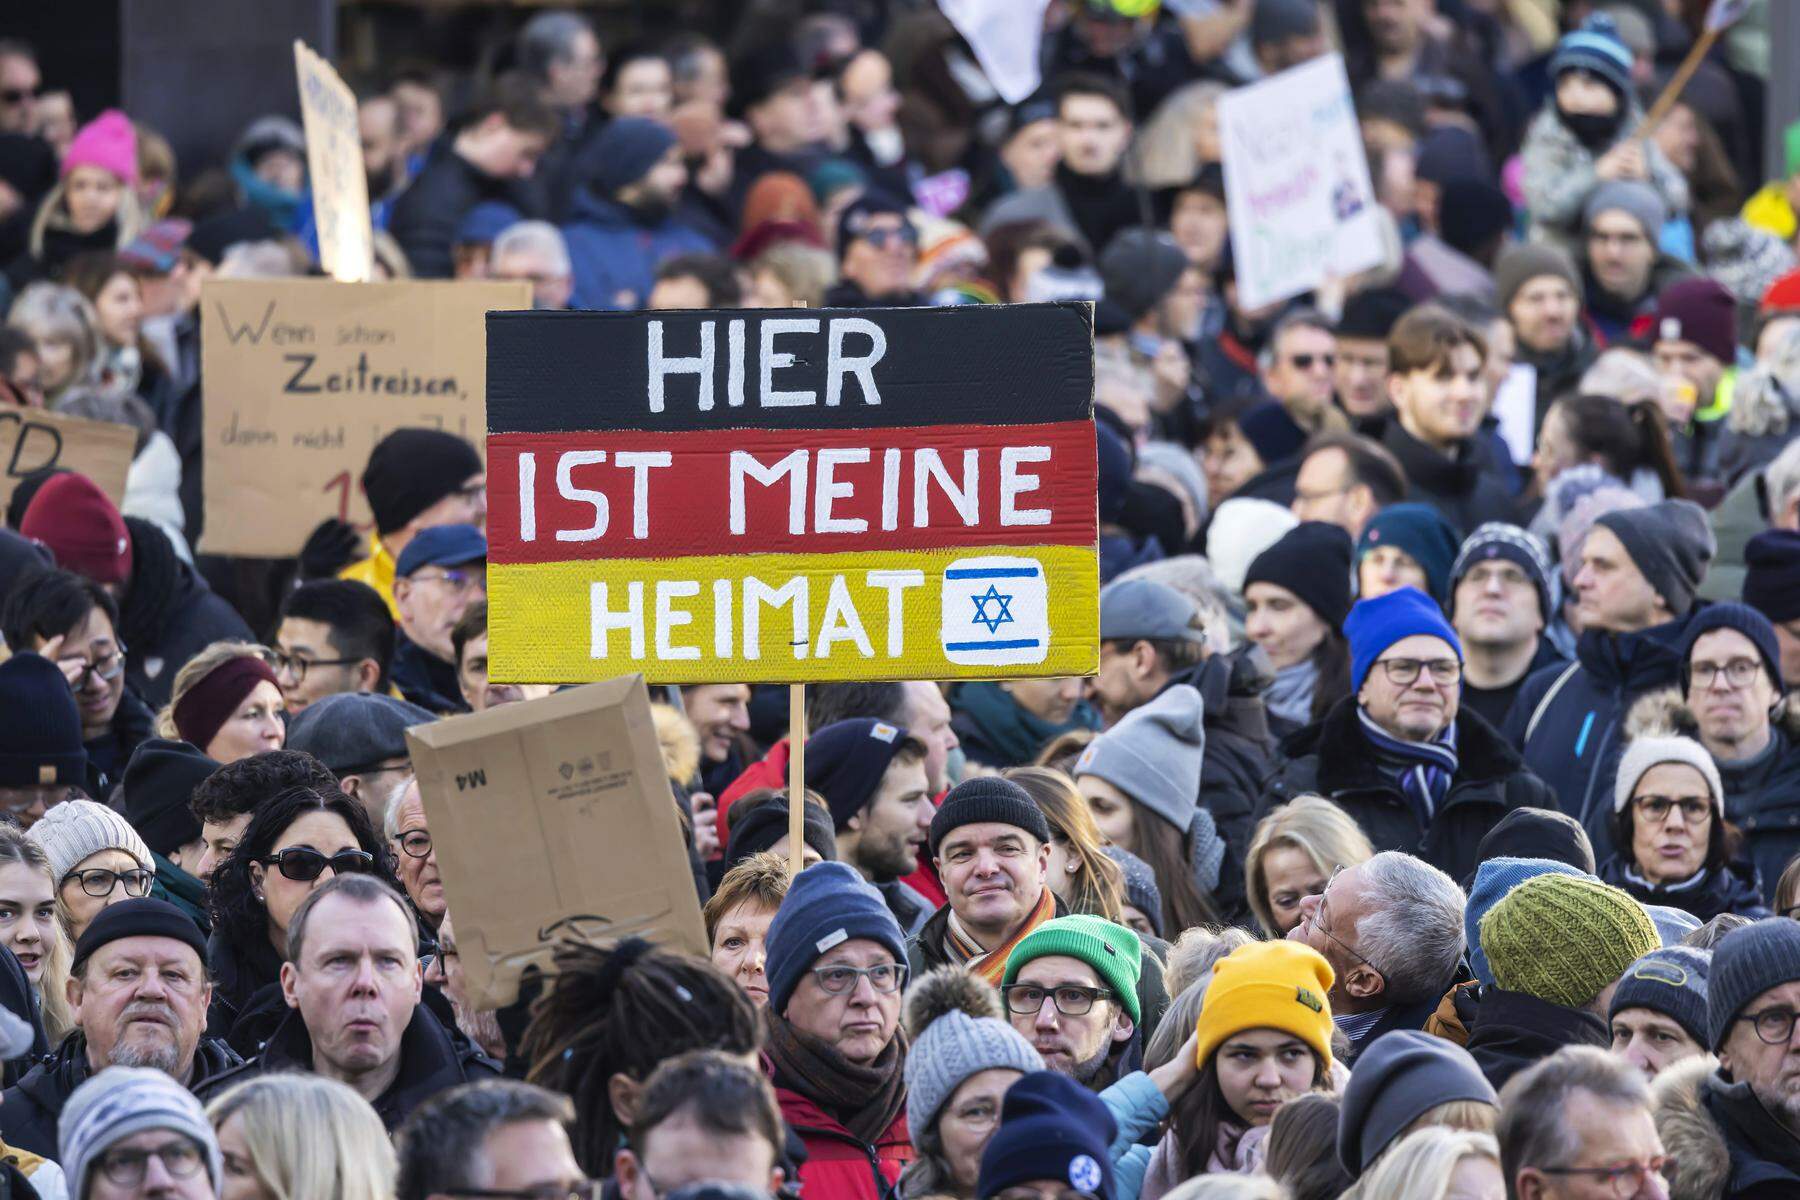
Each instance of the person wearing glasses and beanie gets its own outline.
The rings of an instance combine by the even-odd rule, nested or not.
[[[1352,655],[1351,696],[1335,705],[1325,718],[1285,738],[1279,749],[1280,761],[1264,795],[1262,813],[1301,794],[1316,793],[1334,801],[1357,821],[1376,851],[1397,850],[1416,855],[1458,880],[1475,870],[1479,841],[1508,811],[1522,807],[1555,808],[1554,798],[1490,724],[1459,704],[1463,654],[1460,641],[1435,602],[1415,588],[1405,587],[1355,604],[1344,624]]]
[[[124,817],[104,805],[88,800],[69,800],[52,808],[26,834],[43,849],[57,884],[57,912],[71,940],[77,942],[91,921],[105,908],[131,897],[148,896],[155,874],[153,853]]]
[[[393,588],[399,627],[391,672],[393,683],[407,701],[438,715],[468,712],[457,670],[453,634],[466,609],[486,596],[487,541],[473,525],[444,525],[421,530],[398,557]]]
[[[73,1200],[212,1200],[224,1185],[224,1167],[218,1140],[198,1100],[157,1071],[117,1065],[97,1074],[70,1097],[66,1124],[57,1153]]]
[[[1667,1149],[1681,1164],[1672,1189],[1673,1196],[1741,1198],[1800,1195],[1800,1040],[1796,1036],[1796,1015],[1800,1013],[1800,921],[1769,917],[1729,932],[1715,947],[1706,985],[1705,1037],[1714,1058],[1698,1056],[1663,1073],[1654,1087],[1656,1124]]]
[[[804,1143],[808,1156],[799,1173],[802,1190],[837,1200],[881,1200],[915,1156],[906,1121],[906,1040],[899,1027],[907,963],[905,939],[882,894],[845,863],[821,862],[796,875],[767,933],[765,970],[769,991],[764,1068],[773,1082],[783,1118]]]
[[[1645,905],[1662,905],[1684,910],[1703,922],[1723,912],[1755,919],[1770,915],[1764,900],[1762,882],[1755,865],[1736,856],[1741,834],[1727,819],[1720,773],[1705,746],[1689,738],[1649,732],[1628,742],[1616,776],[1613,801],[1615,853],[1599,865],[1599,878],[1623,890]]]

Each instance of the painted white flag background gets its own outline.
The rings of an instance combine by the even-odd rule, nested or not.
[[[1037,90],[1041,82],[1039,51],[1047,0],[939,0],[940,9],[972,48],[978,62],[996,90],[1008,104],[1017,104]]]

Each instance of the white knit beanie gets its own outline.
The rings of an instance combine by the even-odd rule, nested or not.
[[[1724,813],[1722,780],[1712,757],[1702,744],[1690,738],[1679,736],[1641,736],[1629,742],[1618,769],[1615,785],[1614,810],[1619,812],[1624,810],[1643,775],[1655,766],[1665,763],[1677,763],[1692,766],[1705,778],[1709,789],[1715,817],[1723,819]]]
[[[124,817],[102,804],[83,799],[66,801],[49,808],[26,834],[45,851],[53,878],[59,886],[68,873],[89,856],[107,849],[118,849],[130,854],[140,866],[154,872],[154,861],[150,849]]]
[[[1207,534],[1206,555],[1218,580],[1235,595],[1241,594],[1246,576],[1253,561],[1300,522],[1288,508],[1262,498],[1241,497],[1224,501],[1215,513]]]

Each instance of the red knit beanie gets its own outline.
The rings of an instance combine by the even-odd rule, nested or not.
[[[35,493],[21,521],[20,533],[41,542],[51,550],[59,565],[101,584],[124,584],[131,576],[132,554],[129,532],[117,507],[89,478],[76,472],[55,475]]]
[[[1769,287],[1761,299],[1760,308],[1764,312],[1800,310],[1800,270],[1795,270],[1777,278]]]

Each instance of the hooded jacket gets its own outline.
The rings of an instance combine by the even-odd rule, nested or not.
[[[1484,989],[1466,1047],[1488,1081],[1498,1091],[1516,1074],[1568,1045],[1588,1045],[1607,1050],[1612,1043],[1607,1022],[1597,1015],[1555,1004],[1527,994],[1493,987]]]
[[[6,1145],[52,1158],[59,1154],[59,1117],[71,1093],[91,1075],[85,1034],[79,1028],[68,1035],[57,1049],[0,1096],[0,1128],[4,1128]],[[244,1061],[220,1040],[203,1037],[195,1048],[189,1087],[198,1097],[208,1094],[212,1085]]]
[[[1678,1173],[1670,1189],[1671,1200],[1773,1200],[1800,1195],[1800,1140],[1764,1108],[1746,1084],[1734,1084],[1721,1076],[1716,1058],[1701,1054],[1664,1069],[1652,1083],[1652,1116],[1666,1153],[1678,1160]]]
[[[1279,745],[1277,765],[1264,788],[1258,817],[1302,794],[1315,793],[1332,800],[1355,819],[1377,852],[1396,850],[1414,854],[1459,880],[1474,871],[1480,841],[1509,810],[1527,807],[1554,807],[1556,801],[1544,784],[1486,721],[1470,710],[1458,711],[1455,722],[1459,767],[1443,800],[1425,826],[1400,788],[1379,767],[1358,718],[1356,697],[1350,696],[1334,705],[1325,718],[1290,735]]]
[[[1576,663],[1543,669],[1525,680],[1503,733],[1531,769],[1555,794],[1554,806],[1583,822],[1594,847],[1596,859],[1603,862],[1613,851],[1611,832],[1612,788],[1622,750],[1624,721],[1631,705],[1642,695],[1677,684],[1680,672],[1680,644],[1689,620],[1686,616],[1639,632],[1621,635],[1591,629],[1578,638]]]
[[[126,515],[125,522],[131,541],[133,567],[128,589],[122,599],[118,634],[131,651],[127,660],[126,684],[153,710],[169,703],[174,678],[180,667],[205,647],[219,640],[256,640],[245,621],[226,601],[213,592],[191,566],[178,557],[166,534],[154,523]]]
[[[644,305],[654,284],[656,266],[665,259],[683,253],[708,253],[715,249],[709,239],[673,215],[648,226],[639,222],[627,207],[584,188],[573,198],[569,222],[562,229],[569,251],[574,284],[570,307],[588,310],[635,309]]]

